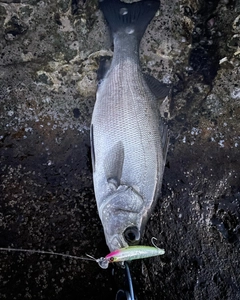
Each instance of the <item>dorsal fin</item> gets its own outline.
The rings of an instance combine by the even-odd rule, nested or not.
[[[155,96],[158,100],[163,99],[167,96],[169,95],[170,90],[171,86],[161,82],[152,76],[148,74],[145,73],[144,76],[144,78],[150,90]]]

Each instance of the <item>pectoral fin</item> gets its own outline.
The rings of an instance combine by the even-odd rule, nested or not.
[[[123,143],[119,140],[112,148],[109,152],[105,159],[104,163],[105,175],[109,183],[117,188],[120,184],[121,177],[122,175],[122,171],[124,159],[124,148]]]

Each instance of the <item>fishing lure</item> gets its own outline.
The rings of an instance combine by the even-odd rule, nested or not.
[[[152,242],[153,246],[131,246],[119,249],[114,251],[103,257],[96,259],[90,255],[86,254],[88,257],[81,257],[49,251],[33,250],[24,249],[8,248],[0,248],[0,251],[25,252],[51,255],[63,256],[61,257],[67,257],[78,260],[88,260],[97,262],[100,267],[104,269],[108,269],[109,263],[115,263],[128,261],[146,258],[162,255],[165,253],[165,250],[157,247],[154,243],[152,237]]]
[[[146,258],[162,255],[165,253],[165,250],[159,248],[155,246],[131,246],[123,248],[116,250],[110,253],[106,256],[95,260],[99,265],[100,267],[104,269],[108,268],[109,263],[123,262],[128,261]],[[88,257],[90,257],[89,254]]]

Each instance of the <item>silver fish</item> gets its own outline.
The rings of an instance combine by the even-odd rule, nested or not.
[[[167,128],[160,115],[159,108],[159,99],[165,97],[170,89],[150,76],[144,76],[141,70],[139,59],[139,44],[148,24],[154,16],[159,7],[160,2],[156,0],[143,1],[127,4],[118,0],[101,0],[99,5],[108,23],[112,33],[114,46],[114,55],[109,69],[106,73],[98,88],[91,124],[91,144],[94,186],[96,200],[99,214],[104,230],[107,245],[111,251],[134,244],[139,242],[145,226],[155,204],[161,188],[168,142]]]

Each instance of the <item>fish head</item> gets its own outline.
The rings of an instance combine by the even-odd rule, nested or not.
[[[134,245],[139,243],[141,236],[142,215],[141,211],[143,210],[144,206],[143,198],[132,188],[124,185],[120,185],[102,204],[100,211],[100,216],[103,226],[107,245],[111,251],[113,251],[125,247]]]

